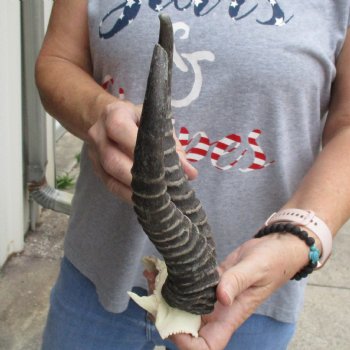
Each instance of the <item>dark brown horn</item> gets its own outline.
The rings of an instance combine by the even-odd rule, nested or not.
[[[217,265],[214,245],[206,215],[201,205],[183,172],[177,152],[173,134],[170,87],[171,83],[171,69],[173,46],[173,33],[170,18],[164,15],[160,15],[161,28],[159,38],[159,44],[155,46],[147,86],[143,108],[134,155],[134,164],[132,170],[132,183],[134,207],[138,219],[144,230],[157,249],[162,255],[167,266],[168,276],[162,288],[162,295],[169,305],[196,314],[204,314],[212,311],[216,299],[215,294],[218,281]]]

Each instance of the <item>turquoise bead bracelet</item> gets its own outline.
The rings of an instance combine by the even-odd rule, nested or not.
[[[309,263],[302,269],[294,275],[292,279],[299,280],[306,277],[308,275],[316,268],[320,259],[320,252],[315,245],[315,241],[313,237],[309,237],[307,232],[299,227],[290,223],[274,223],[274,224],[266,226],[260,229],[254,237],[258,238],[274,233],[290,233],[298,237],[305,242],[310,249],[309,256]]]

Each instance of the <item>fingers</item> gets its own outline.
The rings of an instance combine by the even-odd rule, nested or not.
[[[127,186],[106,172],[101,165],[99,158],[94,150],[90,146],[88,149],[88,154],[93,164],[93,167],[96,175],[98,176],[108,189],[108,190],[122,199],[126,202],[132,204],[132,192],[130,186]]]
[[[184,171],[190,180],[191,180],[195,179],[198,175],[198,173],[197,169],[193,167],[191,163],[187,160],[185,151],[177,137],[175,133],[175,131],[173,135],[175,140],[176,145],[176,149],[180,159],[180,161]]]
[[[218,301],[222,304],[227,306],[231,306],[236,297],[245,291],[257,282],[261,277],[260,269],[256,267],[259,262],[252,259],[243,259],[235,265],[231,267],[222,274],[219,284],[217,288],[217,295]]]
[[[114,179],[128,187],[130,187],[132,177],[131,175],[132,159],[120,149],[117,144],[114,143],[104,135],[104,131],[102,128],[94,137],[95,141],[89,144],[89,156],[93,161],[95,166],[95,170],[99,170],[102,169],[105,174],[114,178]],[[93,135],[94,130],[89,131],[90,135]]]
[[[139,125],[139,122],[141,117],[143,106],[142,104],[137,104],[139,105],[134,105],[134,109],[136,114],[138,117],[137,125]]]
[[[204,338],[201,337],[195,338],[190,335],[186,334],[177,334],[175,335],[169,337],[169,338],[172,342],[176,344],[179,349],[184,350],[214,350],[214,349],[209,348]],[[216,350],[220,350],[221,349],[216,349]]]
[[[293,274],[295,269],[290,267],[291,259],[286,259],[285,249],[286,243],[284,237],[270,235],[269,237],[258,239],[254,239],[247,241],[226,258],[220,266],[222,273],[217,290],[217,299],[224,305],[231,305],[237,297],[247,292],[248,288],[251,292],[260,288],[260,293],[261,301],[279,287],[290,279]]]
[[[131,173],[134,151],[142,108],[142,105],[136,106],[127,101],[118,101],[106,106],[101,117],[97,121],[88,131],[88,142],[90,159],[92,160],[95,172],[106,185],[110,191],[130,203],[132,194],[130,187],[132,178]],[[174,135],[178,152],[183,168],[189,179],[194,179],[197,175],[197,171],[186,159],[186,154],[176,136]]]
[[[139,113],[138,109],[128,102],[119,102],[121,101],[106,106],[103,114],[93,126],[88,130],[88,148],[89,156],[92,161],[95,172],[105,184],[110,191],[120,197],[124,200],[131,203],[132,192],[130,187],[132,178],[131,173],[133,154],[136,141],[137,131],[137,124],[139,120]]]
[[[116,143],[121,151],[133,159],[134,150],[138,129],[138,125],[140,117],[140,107],[134,107],[132,104],[125,102],[122,103],[114,104],[108,106],[106,111],[105,124],[105,129],[107,138]]]

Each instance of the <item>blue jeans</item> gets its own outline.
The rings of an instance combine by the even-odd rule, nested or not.
[[[94,285],[75,268],[67,259],[63,258],[59,277],[51,293],[51,303],[43,338],[42,350],[153,350],[156,345],[164,345],[167,349],[176,350],[176,346],[169,341],[162,340],[152,323],[148,318],[146,312],[130,300],[127,310],[122,313],[117,314],[106,311],[99,303]],[[227,350],[235,349],[242,350],[281,350],[286,348],[294,333],[295,325],[277,321],[269,317],[258,315],[252,315],[236,332],[227,346]],[[146,291],[140,288],[133,289],[140,294],[146,294]]]

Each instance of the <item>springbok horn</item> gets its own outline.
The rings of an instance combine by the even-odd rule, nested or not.
[[[170,306],[196,314],[204,314],[212,311],[216,300],[215,293],[219,277],[216,269],[217,265],[214,245],[206,215],[183,171],[176,150],[173,132],[171,109],[171,95],[170,91],[172,54],[173,48],[173,33],[170,18],[164,15],[160,15],[161,27],[160,31],[159,42],[154,49],[134,155],[134,164],[132,170],[132,184],[134,208],[143,229],[163,257],[168,269],[168,276],[162,288],[162,296]]]
[[[198,199],[196,198],[195,193],[186,180],[186,176],[178,160],[177,153],[172,151],[176,147],[173,136],[172,129],[172,124],[171,101],[171,85],[174,41],[172,24],[169,16],[162,14],[159,16],[161,24],[159,38],[159,45],[167,51],[168,63],[168,83],[167,114],[166,119],[168,124],[167,127],[168,132],[165,136],[165,145],[164,149],[169,149],[169,152],[164,152],[164,163],[166,170],[166,181],[169,195],[174,203],[198,228],[200,232],[206,235],[209,244],[212,246],[213,252],[215,255],[215,245],[212,239],[211,230],[207,221],[207,217]],[[181,181],[175,181],[181,179]]]

